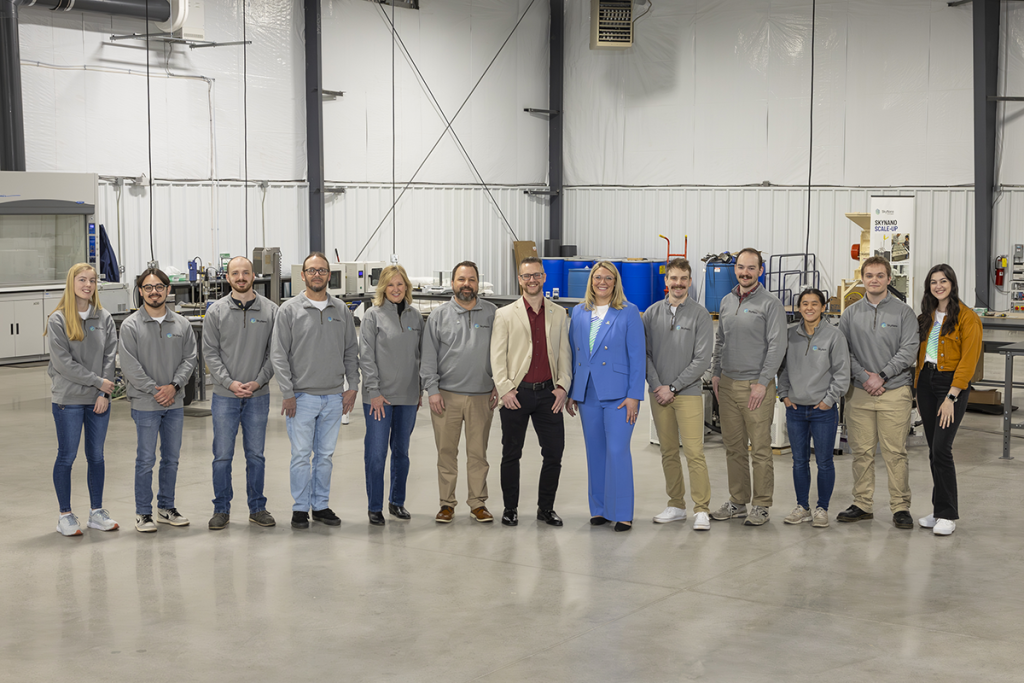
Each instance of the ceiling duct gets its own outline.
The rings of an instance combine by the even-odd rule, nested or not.
[[[633,43],[633,0],[591,0],[591,26],[590,49],[622,49],[632,47]]]

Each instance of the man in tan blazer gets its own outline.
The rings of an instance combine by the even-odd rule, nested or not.
[[[517,526],[520,479],[520,463],[527,428],[531,417],[540,444],[543,461],[540,474],[537,518],[553,526],[562,526],[563,522],[553,509],[560,473],[565,440],[562,410],[570,387],[572,372],[567,315],[562,307],[543,297],[545,277],[542,261],[536,257],[526,257],[520,264],[519,281],[525,296],[495,312],[491,339],[491,362],[494,384],[501,401],[502,446],[501,483],[504,500],[503,525]]]

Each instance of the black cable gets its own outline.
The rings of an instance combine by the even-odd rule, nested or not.
[[[651,0],[648,9],[640,15],[634,19],[633,19],[632,23],[635,27],[635,23],[641,18],[650,12],[653,8],[653,0]]]
[[[397,31],[394,20],[395,16],[395,3],[393,0],[391,4],[392,10],[391,22],[392,40],[392,153],[392,207],[396,208],[396,104],[395,100],[396,90],[396,70],[395,39],[397,35]],[[392,254],[397,253],[396,238],[396,226],[397,212],[395,209],[392,213]]]
[[[455,114],[447,124],[445,129],[430,149],[424,159],[414,172],[398,197],[399,200],[412,184],[415,178],[423,167],[430,156],[446,135],[454,122],[476,90],[483,79],[532,7],[536,0],[531,1],[477,81],[458,109]],[[356,260],[360,257],[394,210],[396,204],[393,204],[357,255]],[[511,227],[506,220],[510,232]]]
[[[243,145],[244,167],[244,206],[245,254],[249,255],[249,215],[248,192],[249,188],[248,169],[247,132],[247,53],[246,14],[246,1],[242,0],[243,77]]]
[[[813,157],[813,122],[814,100],[814,57],[815,35],[816,0],[812,0],[811,33],[810,50],[811,54],[810,75],[809,135],[808,166],[807,195],[807,221],[804,257],[804,278],[806,279],[808,264],[809,245],[811,226],[811,204]]]
[[[512,236],[518,241],[518,237],[514,231],[488,186],[454,129],[450,127],[450,133],[477,177],[480,184],[486,192],[501,216]],[[432,102],[445,122],[450,126],[451,125],[436,97],[433,93],[400,35],[397,35],[398,41],[402,48],[403,54],[408,60],[423,87],[427,92]]]
[[[145,23],[146,72],[147,114],[147,135],[149,182],[148,196],[149,200],[149,230],[151,257],[150,261],[155,261],[154,235],[153,228],[153,194],[154,190],[152,164],[152,128],[150,82],[150,35],[149,4],[147,0],[145,12]]]

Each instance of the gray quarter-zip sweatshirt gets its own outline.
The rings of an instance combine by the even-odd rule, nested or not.
[[[863,382],[868,379],[867,371],[878,373],[884,372],[888,378],[884,388],[890,390],[911,384],[913,380],[913,372],[908,371],[916,363],[919,344],[917,320],[912,308],[889,294],[875,308],[864,298],[847,307],[841,317],[839,329],[846,337],[850,348],[852,381],[856,387],[863,389]]]
[[[244,384],[255,380],[260,387],[252,396],[261,396],[269,393],[269,382],[273,374],[270,351],[274,323],[278,306],[259,294],[247,311],[239,307],[228,294],[212,304],[207,311],[203,325],[203,349],[204,359],[212,377],[214,394],[234,398],[234,393],[227,389],[234,380]]]
[[[490,393],[494,387],[491,371],[490,356],[490,340],[496,308],[494,304],[478,298],[474,308],[469,311],[465,310],[453,296],[451,300],[433,310],[428,318],[422,339],[422,346],[420,375],[423,386],[430,396],[436,395],[441,388],[449,392],[469,395]]]
[[[779,399],[788,397],[792,403],[804,406],[816,406],[820,401],[831,407],[836,404],[849,388],[850,380],[850,356],[845,336],[835,327],[824,321],[820,322],[813,335],[808,335],[802,321],[789,328],[786,362],[779,374],[777,391]]]
[[[121,368],[127,383],[127,394],[133,409],[143,411],[158,411],[183,408],[184,388],[197,364],[196,339],[189,320],[168,308],[163,322],[156,322],[144,307],[128,316],[121,325],[119,355]],[[173,405],[168,407],[161,406],[154,398],[158,386],[163,386],[175,383],[182,389],[177,392]]]
[[[778,372],[786,353],[786,316],[780,300],[760,285],[740,303],[738,285],[721,300],[718,329],[716,335],[713,362],[713,373],[716,378],[724,374],[733,380],[752,381],[768,386]]]
[[[674,387],[676,395],[697,396],[702,395],[702,377],[711,364],[714,332],[711,317],[705,308],[688,296],[685,301],[677,307],[674,315],[668,299],[657,302],[646,310],[642,317],[646,334],[647,366],[647,380],[650,390],[663,385]]]
[[[61,405],[92,405],[101,394],[100,389],[103,379],[114,380],[117,339],[116,326],[108,311],[93,307],[88,316],[82,323],[85,336],[82,341],[69,341],[63,311],[57,310],[49,316],[47,337],[49,349],[49,360],[48,373],[52,380],[51,392],[52,402]]]
[[[344,379],[348,380],[348,390],[359,390],[358,341],[352,313],[344,302],[334,296],[328,296],[328,305],[322,312],[302,293],[283,303],[278,310],[274,325],[271,355],[274,372],[284,398],[293,398],[297,392],[321,396],[344,393]]]
[[[399,318],[397,305],[386,299],[381,306],[371,308],[365,313],[360,326],[360,366],[363,378],[362,402],[367,404],[376,397],[383,396],[393,405],[417,405],[420,395],[420,345],[424,327],[423,316],[418,310],[407,304]]]

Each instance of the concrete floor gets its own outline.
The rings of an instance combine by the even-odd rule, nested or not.
[[[952,538],[893,528],[881,466],[875,521],[818,529],[781,523],[795,504],[789,456],[777,456],[773,520],[762,529],[715,521],[710,532],[694,532],[689,523],[658,526],[649,520],[665,506],[659,450],[648,443],[646,402],[633,440],[637,527],[627,534],[588,525],[585,460],[579,419],[567,422],[567,450],[556,509],[567,523],[559,530],[531,520],[539,460],[532,436],[525,457],[522,520],[517,529],[472,522],[463,503],[452,525],[438,525],[435,456],[429,417],[423,408],[413,439],[408,522],[368,526],[362,463],[362,415],[343,428],[335,461],[331,505],[344,521],[340,528],[290,529],[287,435],[275,393],[268,435],[267,496],[280,525],[266,530],[247,523],[243,465],[235,468],[236,512],[228,529],[211,533],[210,419],[187,417],[176,504],[194,524],[145,536],[134,531],[132,486],[135,434],[127,403],[115,402],[106,448],[106,505],[122,530],[67,539],[56,534],[57,506],[50,476],[56,445],[45,368],[0,368],[2,449],[0,491],[6,525],[0,544],[0,642],[5,670],[0,679],[14,681],[488,681],[831,681],[1019,681],[1024,619],[1024,556],[1020,520],[1024,479],[1024,449],[1015,438],[1015,461],[1000,461],[1000,418],[969,414],[957,441],[962,520]],[[914,519],[929,513],[930,479],[922,437],[916,437],[910,448]],[[707,452],[715,508],[728,495],[721,439],[708,437]],[[500,515],[500,428],[496,419],[491,436],[491,510]],[[850,504],[850,458],[840,457],[830,517]],[[83,454],[74,470],[74,504],[84,523],[88,505]]]

